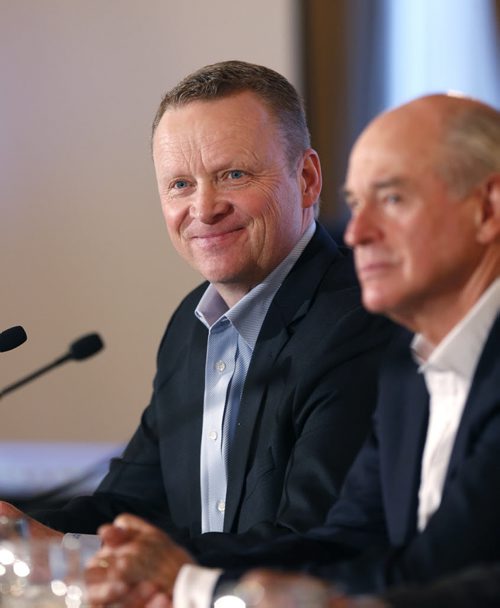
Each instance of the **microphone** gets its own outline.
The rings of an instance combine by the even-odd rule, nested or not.
[[[27,336],[25,331],[22,326],[15,326],[10,328],[9,328],[0,333],[0,352],[5,352],[16,348],[22,344],[27,340]]]
[[[41,368],[33,373],[6,387],[0,391],[0,400],[7,394],[29,382],[35,379],[41,375],[69,360],[83,360],[99,352],[104,346],[102,339],[97,333],[91,333],[80,338],[72,343],[69,348],[68,352],[51,363]]]

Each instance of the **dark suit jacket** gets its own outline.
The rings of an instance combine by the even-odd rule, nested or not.
[[[224,530],[231,533],[253,532],[257,537],[275,534],[278,530],[304,530],[322,522],[332,502],[336,499],[346,472],[366,436],[376,397],[377,367],[394,327],[380,317],[370,316],[362,309],[350,253],[340,251],[320,226],[275,296],[262,326],[245,383],[229,467]],[[93,496],[75,500],[56,512],[34,513],[37,518],[51,526],[66,531],[94,532],[98,525],[125,511],[142,515],[171,533],[180,542],[199,536],[201,506],[199,472],[207,330],[193,315],[206,283],[189,294],[172,317],[159,349],[153,395],[137,430],[120,459],[112,461],[110,471]]]
[[[304,569],[312,573],[340,582],[352,592],[374,591],[393,584],[428,581],[477,563],[500,560],[500,316],[491,331],[477,367],[455,441],[445,481],[441,504],[422,533],[417,532],[417,510],[420,469],[428,418],[428,396],[423,377],[419,374],[409,352],[410,335],[403,339],[393,355],[389,355],[381,375],[379,400],[374,419],[373,431],[357,458],[345,481],[341,496],[329,513],[326,524],[301,538],[293,537],[230,558],[212,553],[204,556],[204,564],[233,567],[237,564],[248,567],[253,564]]]

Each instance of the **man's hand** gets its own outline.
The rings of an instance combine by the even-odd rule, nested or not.
[[[141,519],[131,515],[119,515],[112,524],[102,526],[98,531],[104,545],[89,562],[86,572],[89,600],[94,605],[104,606],[119,602],[122,607],[133,608],[146,606],[161,608],[169,608],[173,587],[178,573],[183,565],[196,563],[185,550],[174,543],[165,533]]]
[[[28,522],[30,537],[39,539],[44,538],[58,538],[62,539],[63,533],[52,529],[48,527],[28,516],[11,504],[0,500],[0,516],[6,516],[12,518],[23,518]]]

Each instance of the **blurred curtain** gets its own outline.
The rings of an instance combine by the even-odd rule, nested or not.
[[[344,178],[349,150],[356,137],[369,120],[382,110],[424,93],[448,90],[459,90],[500,107],[500,0],[301,0],[303,47],[303,78],[308,116],[314,146],[321,155],[324,174],[324,185],[322,197],[322,220],[330,226],[333,232],[341,232],[345,219],[345,211],[338,194]]]

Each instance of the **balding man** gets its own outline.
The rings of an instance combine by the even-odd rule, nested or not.
[[[254,550],[202,555],[203,564],[221,567],[269,566],[310,572],[351,592],[379,591],[398,583],[429,581],[479,562],[500,561],[500,380],[500,115],[497,110],[473,100],[442,95],[423,97],[378,117],[365,129],[352,150],[344,192],[352,214],[345,237],[353,248],[364,306],[371,312],[382,313],[409,329],[384,364],[372,433],[350,471],[338,502],[332,507],[325,525],[302,537],[292,536]],[[154,546],[164,546],[164,558],[156,560],[154,586],[168,596],[175,578],[174,606],[207,604],[182,604],[191,591],[200,589],[192,579],[196,570],[187,554],[179,554],[165,537]],[[115,551],[135,551],[153,533],[135,521],[122,522],[133,542],[115,546]],[[280,576],[265,572],[250,578],[269,589],[280,584]],[[134,578],[123,575],[121,581],[130,584]],[[295,579],[286,578],[287,593]],[[207,580],[207,570],[198,573]]]

